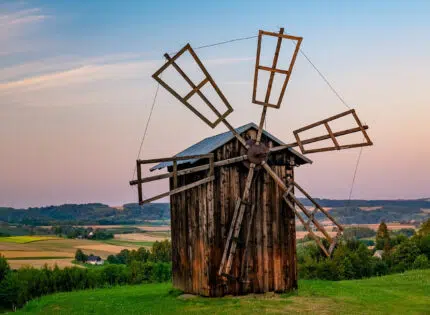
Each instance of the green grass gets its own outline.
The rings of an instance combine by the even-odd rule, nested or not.
[[[430,270],[423,271],[411,271],[406,273],[362,280],[344,281],[335,282],[303,280],[299,282],[299,293],[279,295],[275,294],[251,295],[240,297],[208,298],[199,297],[191,299],[179,299],[180,292],[172,288],[171,284],[152,284],[80,291],[69,293],[61,293],[48,296],[30,302],[16,314],[167,314],[249,314],[253,313],[268,314],[286,313],[317,314],[430,314]]]
[[[59,239],[58,237],[46,236],[10,236],[8,237],[0,237],[0,242],[13,243],[23,244],[28,243],[40,241],[51,240]]]

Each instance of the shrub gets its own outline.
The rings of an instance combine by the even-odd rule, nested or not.
[[[89,257],[85,254],[83,252],[81,249],[78,249],[75,254],[75,260],[79,262],[86,262],[88,258]]]
[[[413,269],[424,269],[429,267],[429,261],[426,255],[422,254],[418,256],[417,256],[413,264]]]
[[[7,274],[10,270],[10,268],[8,263],[5,257],[0,254],[0,282],[5,278]]]

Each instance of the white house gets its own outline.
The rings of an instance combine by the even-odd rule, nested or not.
[[[86,263],[94,265],[102,265],[104,264],[104,260],[99,256],[89,255],[91,256],[88,256]]]

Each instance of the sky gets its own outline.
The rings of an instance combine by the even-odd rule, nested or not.
[[[258,34],[259,29],[275,31],[284,26],[286,33],[303,37],[302,49],[349,105],[356,109],[361,120],[370,126],[369,133],[375,146],[363,148],[352,193],[354,199],[405,199],[430,197],[430,98],[429,94],[430,52],[430,1],[203,1],[63,1],[0,1],[0,206],[20,207],[95,202],[117,205],[137,201],[136,190],[129,185],[157,85],[151,76],[164,62],[163,53],[177,51],[187,43],[195,47]],[[299,55],[281,109],[268,109],[266,129],[285,142],[293,141],[293,130],[348,109],[338,99],[303,56]],[[252,121],[258,123],[262,107],[251,102],[256,38],[197,50],[197,54],[234,108],[228,119],[233,126],[240,126]],[[140,156],[141,159],[171,156],[206,137],[226,131],[221,124],[212,130],[166,91],[160,88]],[[315,163],[296,169],[296,181],[314,197],[348,199],[360,148],[342,151],[308,155]],[[145,185],[145,194],[149,196],[168,190],[166,182]],[[270,60],[270,52],[262,54],[262,62]]]

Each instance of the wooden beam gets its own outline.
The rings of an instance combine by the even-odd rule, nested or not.
[[[296,133],[299,133],[304,131],[331,121],[345,116],[350,114],[354,112],[354,109],[350,109],[352,110],[349,110],[327,118],[316,122],[303,127],[292,132]]]
[[[177,161],[181,160],[198,159],[206,158],[210,159],[209,158],[214,155],[212,153],[210,154],[193,155],[185,156],[176,156],[164,158],[160,158],[143,160],[138,160],[138,163],[141,164],[151,164],[155,163],[172,161],[176,160]]]
[[[308,232],[315,241],[317,244],[323,251],[326,255],[328,257],[330,257],[330,255],[326,248],[325,247],[321,242],[318,236],[316,235],[305,221],[298,211],[296,210],[294,206],[288,199],[284,194],[283,200],[287,203],[287,204],[294,212]]]
[[[284,70],[275,68],[272,68],[264,66],[258,66],[259,71],[260,70],[263,70],[272,72],[277,73],[288,75],[288,70]]]
[[[247,160],[247,155],[243,155],[234,158],[218,161],[213,163],[214,167],[218,167]],[[210,164],[206,164],[208,165],[203,165],[191,168],[189,168],[177,171],[177,176],[180,176],[192,173],[206,170],[210,169]],[[162,179],[173,177],[173,172],[169,172],[169,173],[157,175],[149,177],[141,178],[140,183],[144,183]],[[133,181],[129,181],[130,185],[134,185],[138,184],[140,180],[131,180]]]
[[[235,226],[234,225],[233,238],[225,268],[225,274],[229,274],[231,269],[232,262],[236,251],[237,243],[237,239],[239,235],[242,223],[244,213],[245,209],[246,203],[249,203],[248,199],[254,173],[255,165],[256,164],[252,163],[250,165],[248,174],[244,190],[242,197],[238,215]]]
[[[240,207],[241,207],[241,200],[239,197],[236,202],[235,208],[234,211],[233,216],[228,234],[224,248],[222,257],[218,273],[219,277],[220,276],[225,272],[223,272],[228,253],[230,248],[231,242],[231,238],[233,234],[235,224],[236,224],[237,219]]]
[[[193,90],[188,93],[184,98],[186,100],[187,100],[193,96],[191,95],[193,95],[197,92],[208,82],[210,81],[208,80],[210,79],[206,78],[202,80],[200,84],[194,87]]]
[[[174,160],[173,163],[173,188],[176,189],[178,184],[177,173],[177,160]]]
[[[205,178],[192,183],[167,192],[158,195],[148,199],[144,200],[138,204],[140,204],[140,205],[152,202],[152,201],[163,198],[164,197],[176,194],[184,191],[198,186],[209,182],[214,180],[216,178],[213,176]]]
[[[212,128],[218,125],[229,114],[233,111],[233,109],[227,100],[209,74],[189,44],[187,44],[175,55],[171,58],[166,52],[165,56],[167,61],[162,67],[153,74],[153,78],[168,91],[196,115]],[[197,87],[192,81],[178,65],[175,61],[187,50],[193,57],[205,75],[205,78]],[[192,90],[185,98],[180,95],[171,87],[161,79],[162,72],[170,66],[173,66],[189,85],[191,86]],[[224,114],[221,114],[205,96],[200,90],[207,82],[210,82],[225,105],[227,109]],[[217,118],[213,123],[189,103],[188,100],[194,93],[197,93],[215,114]]]
[[[273,36],[276,37],[280,37],[285,39],[296,40],[300,40],[304,39],[302,37],[298,37],[286,34],[277,33],[275,32],[261,31],[259,32],[263,35]]]
[[[136,167],[138,183],[138,202],[141,203],[143,199],[142,185],[141,182],[142,178],[141,173],[141,166],[137,160],[136,162]]]
[[[278,37],[277,44],[275,50],[272,66],[273,69],[276,68],[278,60],[282,41],[282,37]],[[271,72],[269,78],[267,90],[266,89],[265,103],[268,103],[270,98],[271,91],[274,78],[275,72]],[[283,34],[284,32],[284,28],[280,28],[279,34]]]
[[[339,150],[339,144],[330,127],[326,121],[324,124],[326,128],[337,150]]]
[[[322,232],[329,242],[332,242],[332,238],[321,224],[319,224],[318,220],[316,220],[301,202],[290,192],[289,195],[299,207],[302,211],[312,222],[318,230]]]
[[[339,224],[337,222],[326,210],[317,203],[315,199],[308,194],[301,186],[294,181],[293,184],[293,185],[299,189],[301,193],[313,203],[315,207],[316,207],[322,212],[338,227],[340,231],[343,231],[343,227]]]
[[[260,61],[261,44],[262,36],[261,29],[259,32],[257,46],[256,60],[254,72],[254,78],[253,89],[252,102],[256,102],[256,98],[258,81],[258,73],[259,69],[258,68]]]
[[[297,42],[290,65],[288,70],[288,74],[285,79],[282,87],[281,90],[280,96],[278,100],[277,107],[279,108],[282,102],[285,91],[288,83],[291,76],[292,72],[298,53],[299,52],[302,40],[302,38],[297,38]]]
[[[349,134],[361,131],[362,130],[358,127],[354,128],[332,133],[336,137],[338,137],[343,136]],[[323,135],[325,136],[321,136],[315,137],[310,139],[302,140],[301,141],[302,144],[308,144],[324,140],[330,139],[330,135]],[[298,142],[294,142],[286,145],[274,147],[270,149],[270,152],[275,152],[283,150],[294,147],[299,146]],[[365,126],[364,124],[363,129],[367,130],[369,128],[366,124]]]

